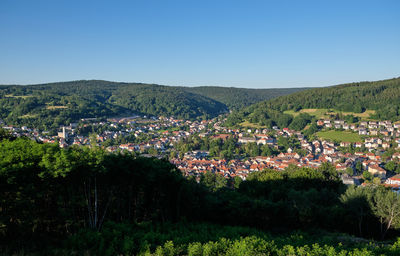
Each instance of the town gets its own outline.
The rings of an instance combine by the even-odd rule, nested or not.
[[[244,180],[251,173],[266,169],[283,170],[291,166],[314,168],[318,168],[324,163],[331,163],[340,174],[344,184],[365,185],[366,183],[383,184],[396,190],[400,188],[400,174],[396,174],[399,170],[397,163],[400,158],[400,153],[395,151],[400,148],[400,123],[393,123],[389,121],[363,121],[356,124],[349,124],[342,120],[317,120],[316,124],[320,129],[342,132],[350,132],[362,136],[363,142],[334,141],[317,138],[307,139],[302,132],[291,130],[287,128],[280,129],[276,126],[271,129],[244,128],[234,129],[223,127],[223,117],[200,121],[178,120],[173,118],[161,117],[134,116],[121,118],[111,118],[104,121],[96,121],[96,119],[81,119],[79,123],[72,123],[68,126],[61,127],[57,135],[51,135],[47,132],[25,127],[18,127],[4,124],[1,120],[3,129],[10,131],[14,136],[25,136],[44,143],[58,143],[60,147],[91,145],[95,144],[103,147],[110,152],[132,152],[147,157],[167,158],[186,176],[192,176],[199,178],[202,173],[209,172],[216,173],[228,178],[239,177]],[[248,145],[256,146],[256,154],[239,153],[229,159],[219,156],[211,156],[209,150],[176,149],[177,143],[182,142],[194,136],[201,139],[218,140],[223,144],[228,138],[233,139],[235,148]],[[280,144],[281,139],[290,139],[292,144],[285,147]],[[259,150],[260,146],[273,149],[266,153]]]

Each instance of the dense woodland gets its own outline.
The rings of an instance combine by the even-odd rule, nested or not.
[[[309,121],[310,117],[304,113],[293,118],[291,115],[282,113],[286,110],[292,110],[297,111],[310,108],[313,109],[334,109],[338,111],[347,112],[361,113],[367,110],[375,110],[375,114],[371,118],[382,120],[400,120],[400,78],[395,78],[386,80],[371,82],[360,82],[306,90],[255,104],[234,113],[229,117],[227,124],[232,125],[236,125],[244,121],[261,124],[269,127],[275,125],[282,127],[292,126],[292,128],[299,128],[303,129]]]
[[[96,254],[113,255],[120,254],[131,255],[151,253],[155,255],[241,255],[256,252],[282,256],[292,251],[301,255],[308,251],[314,255],[335,255],[342,251],[351,252],[355,255],[372,255],[376,252],[398,253],[399,245],[368,245],[368,240],[349,238],[348,234],[375,240],[389,239],[398,234],[396,229],[400,223],[400,216],[391,214],[400,212],[400,199],[398,195],[383,188],[348,188],[342,184],[334,167],[327,164],[317,170],[293,167],[281,172],[267,170],[250,175],[246,181],[235,179],[229,180],[217,174],[207,173],[201,177],[199,183],[192,178],[186,179],[169,161],[139,157],[129,154],[110,154],[97,147],[73,147],[63,150],[56,144],[41,144],[25,138],[15,139],[2,132],[0,146],[0,245],[2,253],[9,254],[13,252],[34,252],[52,254],[67,254],[73,251],[78,253],[89,252]],[[326,234],[328,240],[321,240],[321,234]],[[297,233],[297,239],[289,237]],[[347,233],[341,235],[329,232]]]
[[[133,83],[120,83],[104,81],[91,80],[89,81],[76,81],[34,85],[22,86],[15,85],[5,86],[0,86],[0,118],[10,124],[23,125],[44,129],[57,128],[61,125],[65,125],[83,118],[102,118],[125,115],[138,114],[161,116],[173,116],[177,118],[194,119],[202,119],[214,117],[231,109],[238,109],[257,102],[297,91],[302,89],[249,89],[214,87],[178,87]]]
[[[220,102],[224,104],[231,110],[239,110],[254,103],[263,101],[275,98],[283,95],[287,95],[295,92],[304,90],[306,88],[290,88],[268,89],[246,89],[242,88],[226,87],[218,87],[204,86],[202,87],[186,87],[185,90],[193,93],[205,96]]]

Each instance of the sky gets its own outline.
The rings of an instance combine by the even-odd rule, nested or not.
[[[254,88],[312,87],[332,85],[349,82],[381,80],[400,76],[400,1],[378,0],[293,1],[285,0],[265,1],[249,0],[181,0],[102,1],[20,0],[0,0],[0,84],[29,84],[87,79],[96,79],[127,82],[137,82],[184,86],[226,86]]]

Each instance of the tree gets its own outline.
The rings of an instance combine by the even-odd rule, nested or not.
[[[375,177],[372,179],[372,183],[376,185],[380,185],[382,183],[380,178],[379,177]]]
[[[339,179],[338,172],[337,172],[335,167],[331,164],[329,163],[325,163],[325,162],[318,168],[319,172],[320,170],[324,176],[326,180],[338,181]]]
[[[353,168],[349,167],[347,167],[345,171],[345,173],[349,175],[349,176],[353,176],[354,175],[354,171]]]
[[[357,173],[361,173],[363,169],[362,163],[359,161],[356,162],[356,168],[355,166]]]
[[[214,192],[222,188],[227,186],[227,179],[223,176],[219,174],[209,172],[205,172],[207,173],[202,174],[200,178],[200,183],[204,185],[212,191],[214,191]]]
[[[362,231],[363,222],[364,218],[368,215],[370,211],[371,199],[370,194],[367,188],[360,187],[350,186],[342,196],[341,194],[340,200],[346,207],[346,209],[350,212],[351,216],[353,216],[357,219],[359,235],[362,236],[363,232]]]
[[[367,181],[371,181],[373,177],[371,173],[370,172],[366,170],[367,171],[364,171],[362,175],[365,180]]]
[[[289,128],[299,131],[304,129],[308,123],[310,123],[312,118],[311,117],[309,114],[305,113],[302,113],[300,114],[294,118],[292,122],[289,126]]]
[[[0,128],[0,141],[4,139],[11,139],[13,138],[11,134],[7,131],[4,129]]]
[[[155,156],[159,153],[158,152],[154,147],[152,147],[148,149],[148,153],[153,156]]]
[[[397,165],[394,161],[390,161],[386,163],[384,167],[385,167],[385,169],[390,171],[393,172],[396,170],[397,166]]]
[[[396,193],[392,191],[383,188],[379,188],[376,192],[374,199],[374,205],[373,209],[375,214],[379,219],[381,224],[381,239],[384,239],[387,232],[390,228],[400,223],[400,196]]]
[[[316,123],[317,122],[313,122],[310,126],[309,128],[304,131],[304,135],[308,137],[309,138],[318,131],[318,127]]]
[[[233,186],[235,189],[239,189],[240,185],[243,181],[242,178],[238,177],[240,176],[235,176],[233,179]]]
[[[177,154],[175,151],[171,151],[170,154],[170,159],[172,159],[176,158]]]

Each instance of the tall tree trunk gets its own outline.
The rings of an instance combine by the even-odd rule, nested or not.
[[[98,222],[98,204],[97,187],[97,178],[95,175],[94,182],[95,180],[94,191],[94,198],[95,196],[94,201],[95,199],[94,208],[94,227],[97,228]]]

